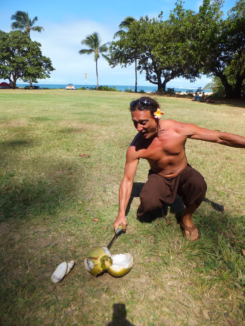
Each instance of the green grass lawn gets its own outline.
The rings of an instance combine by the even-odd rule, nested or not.
[[[147,178],[148,166],[146,161],[140,161],[135,180],[132,201],[128,216],[129,223],[126,234],[121,235],[115,242],[111,250],[111,254],[129,252],[134,256],[134,266],[130,273],[118,280],[106,273],[96,278],[85,271],[83,261],[87,254],[96,247],[107,246],[114,234],[113,223],[117,215],[119,185],[124,172],[125,154],[128,146],[136,133],[128,109],[130,102],[141,95],[126,93],[112,92],[50,90],[0,90],[0,244],[0,325],[129,325],[126,320],[136,326],[171,325],[245,325],[245,259],[241,252],[245,247],[245,150],[232,148],[188,139],[186,150],[189,163],[204,175],[208,185],[207,199],[226,206],[224,215],[204,201],[193,216],[202,238],[192,244],[183,238],[174,214],[169,210],[167,215],[150,223],[141,223],[135,218],[139,200],[139,190]],[[194,123],[202,127],[245,135],[245,104],[240,102],[210,104],[193,102],[189,99],[155,96],[165,113],[164,118]],[[52,273],[61,262],[75,260],[76,266],[61,283],[53,284],[50,279]]]

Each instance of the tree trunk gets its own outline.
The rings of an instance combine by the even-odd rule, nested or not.
[[[137,94],[137,60],[135,57],[135,91]]]
[[[158,81],[158,91],[161,91],[166,92],[166,87],[167,81],[164,80],[163,84],[161,81],[161,78],[159,78]]]
[[[96,71],[97,83],[97,91],[99,86],[98,85],[99,85],[98,78],[98,66],[97,61],[99,60],[96,60]]]
[[[241,98],[241,92],[243,80],[242,78],[237,78],[234,91],[234,98]]]
[[[14,79],[14,75],[11,74],[9,78],[8,77],[9,83],[9,87],[14,89],[15,87],[16,89],[16,81]],[[12,75],[13,79],[12,81],[11,77]]]
[[[225,94],[227,99],[231,99],[234,98],[234,92],[231,85],[229,84],[226,76],[222,74],[219,74],[218,77],[220,77],[222,83],[225,89]]]
[[[225,89],[225,92],[226,96],[224,96],[228,99],[231,99],[235,97],[234,94],[234,92],[231,85],[227,83],[227,84],[224,85]]]
[[[30,86],[31,89],[32,87],[32,79],[29,80]]]

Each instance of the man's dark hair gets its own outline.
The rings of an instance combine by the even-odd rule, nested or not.
[[[159,104],[153,99],[149,97],[142,97],[130,103],[130,108],[128,109],[132,112],[137,110],[141,110],[141,111],[145,110],[149,110],[153,116],[153,113],[157,111],[158,108],[160,108]]]

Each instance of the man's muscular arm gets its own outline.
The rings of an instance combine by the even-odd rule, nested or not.
[[[197,126],[192,124],[184,123],[179,123],[176,127],[176,131],[181,134],[187,136],[187,138],[200,140],[217,143],[220,144],[232,147],[241,148],[245,148],[245,137],[243,137],[238,135],[225,132],[218,132],[203,128]]]
[[[127,221],[125,215],[126,210],[130,197],[132,190],[134,177],[136,172],[139,160],[136,156],[135,148],[134,146],[130,146],[127,152],[126,159],[125,169],[123,178],[121,182],[119,193],[119,212],[114,224],[115,233],[119,225],[123,225],[123,230],[126,230]]]

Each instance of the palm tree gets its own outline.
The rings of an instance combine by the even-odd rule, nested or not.
[[[120,30],[114,34],[114,38],[118,36],[119,36],[125,32],[123,29],[124,28],[129,29],[131,24],[133,24],[131,23],[135,21],[135,19],[133,17],[129,16],[127,17],[123,20],[119,26],[119,28],[122,30]]]
[[[136,21],[133,17],[129,16],[128,16],[120,23],[119,28],[122,30],[120,30],[114,34],[114,38],[119,37],[124,33],[125,33],[124,29],[128,30],[133,22]],[[134,59],[135,63],[135,92],[137,92],[137,54]]]
[[[96,32],[95,32],[92,34],[87,36],[86,39],[82,40],[81,43],[86,45],[90,48],[88,49],[81,49],[79,52],[79,54],[90,54],[94,52],[94,59],[96,63],[96,67],[97,87],[97,91],[98,89],[98,65],[99,53],[104,53],[108,51],[107,43],[108,44],[111,42],[108,42],[102,45],[100,45],[101,43],[101,38],[100,38],[98,33]],[[103,54],[101,55],[105,58],[107,57]]]
[[[14,29],[18,29],[27,32],[30,38],[30,32],[31,30],[39,32],[40,32],[45,29],[44,28],[40,26],[33,26],[34,24],[38,19],[37,15],[32,21],[31,19],[28,14],[28,13],[22,11],[18,11],[13,15],[11,16],[11,20],[16,20],[11,24],[11,28]],[[32,87],[32,79],[29,80],[30,84],[30,87]]]
[[[28,13],[22,11],[18,11],[13,15],[11,16],[11,20],[15,20],[14,21],[11,25],[12,29],[18,29],[24,31],[26,31],[30,37],[30,32],[31,30],[39,32],[40,32],[45,29],[44,28],[40,26],[33,26],[34,24],[38,19],[37,15],[32,21],[31,19],[28,14]]]

